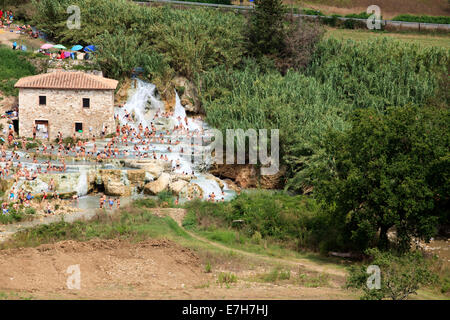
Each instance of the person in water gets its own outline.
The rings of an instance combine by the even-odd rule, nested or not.
[[[109,203],[110,210],[112,210],[114,203],[114,198],[113,200],[110,196],[108,203]]]

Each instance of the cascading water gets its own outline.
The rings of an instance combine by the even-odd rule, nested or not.
[[[152,84],[143,81],[137,80],[136,92],[131,97],[124,107],[119,109],[117,113],[120,122],[124,123],[126,112],[134,118],[134,122],[127,122],[130,126],[137,128],[140,123],[145,127],[150,127],[151,120],[152,120],[157,112],[162,112],[164,109],[164,104],[156,96],[156,86]]]
[[[83,196],[87,194],[88,192],[88,179],[87,170],[80,168],[80,173],[77,184],[75,190],[76,191],[78,196]]]
[[[213,192],[216,196],[216,200],[223,197],[226,201],[234,196],[234,192],[228,189],[222,190],[218,182],[213,179],[207,178],[207,175],[203,171],[208,168],[211,157],[209,148],[202,145],[201,138],[206,136],[204,131],[208,127],[203,121],[187,116],[185,109],[182,105],[178,93],[175,92],[176,96],[174,110],[172,114],[163,116],[164,111],[164,104],[156,95],[156,89],[155,85],[136,79],[137,86],[134,92],[123,107],[117,109],[116,114],[119,120],[122,125],[127,124],[133,128],[138,129],[140,123],[144,129],[147,127],[151,130],[152,123],[157,131],[156,137],[162,134],[173,141],[179,140],[178,145],[171,145],[164,140],[156,143],[144,140],[150,147],[150,152],[155,152],[159,158],[163,154],[172,165],[173,173],[186,174],[192,174],[196,177],[190,182],[202,188],[203,196],[206,200]],[[137,151],[135,151],[135,155],[142,151],[145,146],[137,145]],[[179,130],[173,130],[177,126]],[[181,125],[183,128],[179,129]]]

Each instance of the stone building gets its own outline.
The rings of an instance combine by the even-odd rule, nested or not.
[[[60,71],[21,78],[14,87],[19,88],[19,115],[18,130],[20,136],[33,137],[33,127],[36,126],[38,138],[46,138],[55,139],[60,131],[64,137],[71,136],[75,133],[78,137],[86,138],[94,136],[100,137],[103,130],[107,135],[115,130],[114,113],[114,92],[119,81],[81,72],[69,72]]]

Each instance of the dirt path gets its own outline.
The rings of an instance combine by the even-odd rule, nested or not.
[[[20,34],[16,34],[15,32],[11,32],[8,30],[0,29],[0,44],[7,45],[5,46],[11,47],[14,40],[18,40],[20,36]]]
[[[337,268],[328,266],[323,266],[306,259],[293,258],[291,259],[285,259],[265,256],[260,254],[248,252],[238,249],[231,248],[221,244],[202,237],[183,228],[182,222],[186,213],[186,209],[162,208],[154,209],[155,214],[159,216],[167,215],[177,222],[180,227],[192,237],[197,240],[226,251],[230,251],[245,256],[272,262],[296,266],[312,271],[329,274],[337,276],[347,276],[346,272]]]

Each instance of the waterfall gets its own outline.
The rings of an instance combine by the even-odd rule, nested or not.
[[[186,112],[184,107],[182,106],[180,98],[177,92],[175,91],[176,96],[176,100],[175,104],[174,113],[173,119],[176,121],[177,125],[183,124],[186,128],[186,123],[184,122],[186,117]],[[201,130],[202,128],[201,124],[200,124],[192,119],[188,119],[188,123],[187,127],[188,127],[190,131]],[[180,117],[180,120],[178,120],[178,117]]]
[[[123,124],[126,122],[125,116],[125,112],[129,113],[130,115],[135,117],[135,121],[129,123],[132,127],[137,128],[140,122],[144,128],[148,126],[149,127],[152,120],[157,111],[162,112],[164,109],[164,105],[161,101],[157,99],[156,94],[156,87],[154,84],[148,83],[137,79],[137,86],[136,91],[127,102],[124,107],[119,109],[118,113],[119,117],[119,121]],[[152,107],[150,112],[146,115],[146,111],[149,101]]]
[[[204,176],[200,175],[195,179],[190,182],[195,183],[203,190],[203,198],[207,200],[209,195],[214,192],[216,199],[221,199],[222,195],[221,196],[222,191],[217,181],[210,179],[205,178]]]
[[[213,191],[219,201],[223,196],[219,183],[213,179],[208,179],[203,171],[209,167],[211,159],[210,153],[212,148],[203,145],[201,140],[199,134],[205,135],[204,129],[209,127],[203,121],[187,116],[186,111],[182,104],[178,94],[175,90],[175,102],[174,111],[171,116],[162,116],[164,110],[164,103],[157,97],[155,85],[136,79],[136,89],[122,108],[117,108],[116,112],[122,125],[128,124],[137,130],[140,123],[144,129],[147,127],[151,130],[151,122],[156,127],[156,137],[161,133],[165,136],[165,139],[171,138],[173,142],[178,139],[180,143],[176,145],[165,142],[149,143],[151,149],[147,153],[155,152],[158,158],[162,155],[167,157],[168,161],[172,160],[172,168],[174,173],[185,173],[190,174],[194,173],[195,178],[190,182],[202,188],[205,200]],[[180,130],[174,131],[174,126],[181,125],[190,130]],[[227,189],[225,199],[229,199],[234,192]],[[194,162],[192,156],[192,151],[195,149],[194,155],[198,161]],[[125,118],[126,114],[134,115],[134,120],[130,115],[129,119]],[[137,146],[141,152],[144,146],[140,144]],[[190,142],[194,142],[193,150]],[[126,184],[126,179],[123,179],[122,183]],[[169,130],[169,136],[167,136],[167,130]],[[145,180],[150,180],[148,176]]]
[[[78,196],[82,196],[87,194],[88,192],[88,181],[87,170],[83,169],[85,168],[80,168],[80,173],[77,184],[75,188],[75,192],[76,191]]]

